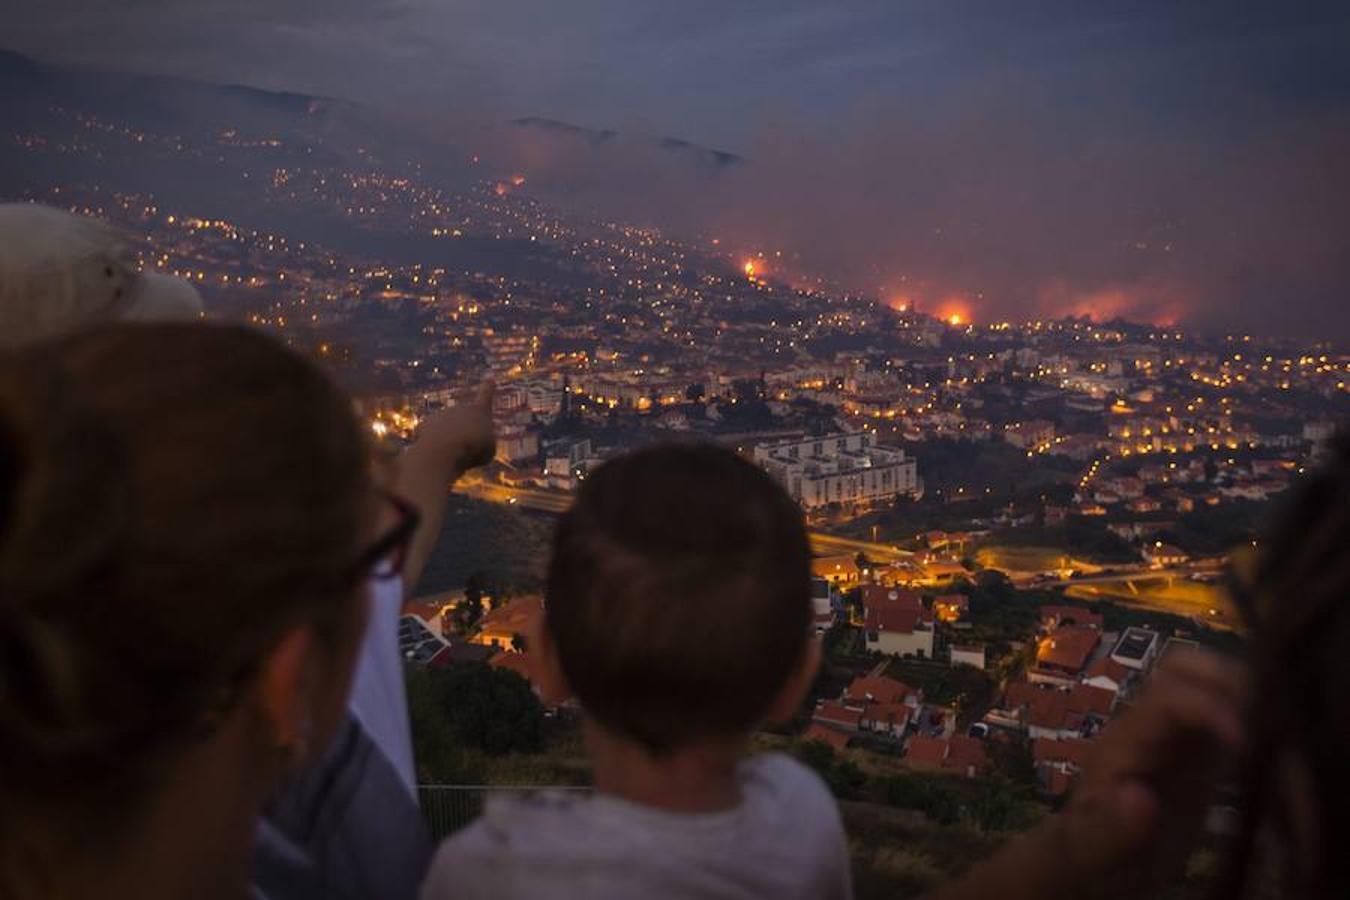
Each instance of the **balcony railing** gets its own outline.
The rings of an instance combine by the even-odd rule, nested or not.
[[[418,785],[418,791],[421,808],[434,838],[440,840],[468,824],[482,814],[487,796],[506,794],[525,795],[544,791],[590,793],[593,788],[581,786],[534,785],[526,786],[479,785]]]

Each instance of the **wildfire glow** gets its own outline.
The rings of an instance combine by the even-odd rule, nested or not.
[[[512,176],[511,180],[511,184],[516,187],[522,187],[527,181],[523,175],[517,174]]]
[[[503,182],[497,182],[494,186],[494,193],[500,197],[505,196],[508,190],[507,185]]]
[[[753,279],[757,273],[758,270],[756,264],[753,260],[747,260],[743,266],[743,270],[746,276]]]
[[[953,326],[959,326],[963,324],[964,320],[963,316],[959,313],[952,313],[947,318],[948,323]]]

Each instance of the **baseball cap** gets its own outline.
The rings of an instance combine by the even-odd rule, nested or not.
[[[203,312],[202,299],[194,287],[185,280],[137,268],[134,252],[125,236],[106,222],[42,205],[27,203],[0,203],[0,346],[19,344],[114,320],[152,321],[199,319]]]

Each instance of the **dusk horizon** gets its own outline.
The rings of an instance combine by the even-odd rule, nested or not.
[[[64,1],[34,12],[7,40],[17,51],[63,62],[351,100],[495,179],[524,175],[528,193],[561,209],[650,227],[757,264],[791,284],[858,293],[895,308],[915,304],[937,316],[989,322],[1084,315],[1225,333],[1346,341],[1350,336],[1350,238],[1339,224],[1350,197],[1350,66],[1336,49],[1350,32],[1350,14],[1327,3],[1239,11],[1211,3],[1171,12],[1165,4],[1110,5],[1091,11],[1047,0],[1015,14],[991,3],[948,14],[912,5],[853,3],[826,12],[789,4],[707,18],[686,5],[644,20],[640,4],[592,4],[608,13],[603,29],[584,31],[570,15],[513,3],[498,11],[420,2],[389,4],[390,18],[355,4],[324,12],[299,2],[272,7],[263,22],[214,32],[185,11],[129,10],[121,27],[135,31],[113,56],[94,37],[94,21]]]

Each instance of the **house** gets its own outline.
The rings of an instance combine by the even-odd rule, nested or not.
[[[1182,565],[1189,561],[1189,556],[1179,548],[1156,540],[1153,544],[1145,546],[1142,551],[1145,560],[1153,568],[1157,569]]]
[[[841,751],[845,749],[851,737],[849,733],[818,721],[813,721],[802,735],[803,741],[818,741],[829,745],[836,751]]]
[[[1167,501],[1177,513],[1188,513],[1193,511],[1195,507],[1194,500],[1190,495],[1179,489],[1172,488],[1163,492],[1163,499]]]
[[[1097,628],[1087,625],[1061,625],[1039,641],[1034,665],[1028,673],[1028,680],[1039,683],[1050,683],[1068,685],[1079,681],[1101,641],[1101,633]]]
[[[1038,739],[1033,741],[1032,754],[1038,780],[1044,789],[1053,796],[1061,796],[1073,786],[1082,770],[1090,751],[1091,742],[1083,739],[1054,740]]]
[[[1015,447],[1026,450],[1034,450],[1047,447],[1053,443],[1055,438],[1055,428],[1053,422],[1045,420],[1032,420],[1007,424],[1004,429],[1004,440],[1009,444]]]
[[[965,616],[969,607],[969,597],[963,594],[949,594],[935,597],[933,601],[933,612],[936,619],[943,622],[956,622]]]
[[[912,767],[920,769],[950,771],[969,777],[974,777],[982,772],[989,764],[984,746],[979,740],[965,736],[955,735],[948,738],[939,738],[916,734],[911,737],[906,747],[905,761]]]
[[[526,596],[510,600],[496,609],[489,611],[483,618],[476,634],[470,639],[474,642],[503,649],[512,647],[513,640],[518,636],[525,638],[534,633],[543,614],[543,602],[540,596]]]
[[[847,554],[817,557],[812,560],[812,576],[822,578],[837,586],[855,584],[858,580],[860,572],[855,556]]]
[[[1162,641],[1158,633],[1146,628],[1131,626],[1124,632],[1110,655],[1111,660],[1134,671],[1148,671],[1159,654]]]
[[[1145,487],[1144,482],[1139,478],[1127,476],[1102,480],[1102,487],[1122,500],[1134,499],[1143,496]]]
[[[1067,690],[1028,682],[1014,682],[1008,686],[1001,701],[985,718],[992,724],[1025,730],[1032,739],[1062,740],[1093,735],[1108,719],[1114,706],[1116,695],[1108,690],[1081,684]]]
[[[952,665],[969,665],[982,670],[986,667],[986,654],[984,645],[961,645],[953,644],[950,649],[950,661]]]
[[[848,705],[838,701],[819,701],[812,715],[813,722],[817,722],[845,730],[850,733],[855,733],[861,730],[861,723],[863,712],[861,707]]]
[[[921,690],[887,677],[874,674],[855,678],[846,689],[841,702],[845,707],[862,709],[859,725],[860,729],[886,734],[893,737],[903,737],[909,725],[917,723],[922,707],[923,694]]]
[[[1156,499],[1144,496],[1130,500],[1126,505],[1127,510],[1133,513],[1140,514],[1147,514],[1157,512],[1162,509],[1162,504]]]
[[[1084,674],[1083,684],[1110,691],[1118,695],[1134,680],[1137,671],[1122,664],[1109,656],[1105,656],[1092,663]]]
[[[817,634],[822,634],[830,629],[836,623],[836,610],[839,604],[839,596],[837,588],[826,579],[822,577],[812,577],[812,592],[813,624]]]
[[[923,607],[921,597],[913,591],[882,588],[874,585],[864,587],[864,627],[868,649],[887,654],[932,658],[934,646],[934,629],[931,616]]]

